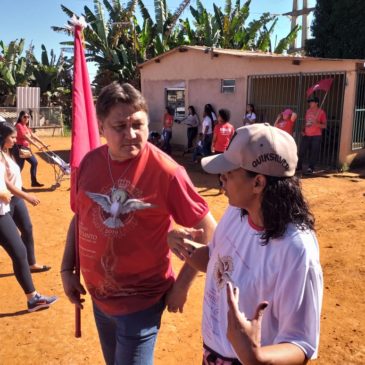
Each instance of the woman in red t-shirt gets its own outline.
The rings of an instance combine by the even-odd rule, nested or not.
[[[17,138],[16,142],[16,146],[14,146],[14,154],[16,161],[19,166],[21,171],[23,169],[25,160],[31,165],[30,169],[31,179],[31,187],[41,187],[45,185],[40,183],[36,179],[38,161],[35,156],[31,152],[30,145],[32,144],[40,150],[44,147],[47,148],[48,146],[41,141],[31,130],[28,126],[30,117],[29,112],[21,111],[17,120],[16,124]]]
[[[211,149],[212,154],[218,154],[222,153],[226,150],[235,131],[233,125],[229,123],[230,119],[230,111],[226,109],[220,109],[218,112],[218,124],[214,128],[212,144]],[[218,176],[219,185],[219,189],[220,193],[223,193],[222,182],[220,178],[220,173]]]
[[[294,127],[297,118],[297,114],[292,111],[292,110],[288,108],[279,114],[274,124],[274,126],[285,131],[291,135],[293,135]]]

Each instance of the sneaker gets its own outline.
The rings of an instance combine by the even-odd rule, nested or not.
[[[315,171],[311,168],[308,168],[306,173],[309,174],[313,174],[314,172]]]
[[[53,304],[58,300],[58,296],[44,296],[38,293],[32,298],[32,299],[27,302],[28,310],[28,312],[33,312],[43,308],[47,308]]]
[[[42,187],[45,185],[43,184],[42,184],[36,181],[36,182],[31,183],[31,186],[34,187]]]

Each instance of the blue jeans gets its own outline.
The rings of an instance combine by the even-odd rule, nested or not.
[[[19,153],[19,149],[21,146],[16,144],[13,148],[14,156],[17,163],[20,168],[21,172],[24,167],[25,160],[26,161],[30,164],[30,168],[31,182],[33,184],[37,182],[37,176],[36,178],[37,172],[37,168],[38,162],[35,156],[33,154],[31,157],[24,159],[25,158],[20,158]]]
[[[171,148],[170,141],[172,137],[172,132],[171,130],[163,129],[162,135],[163,139],[163,149],[167,154],[171,154]]]
[[[213,136],[213,134],[207,134],[204,136],[203,143],[203,152],[204,156],[210,156],[212,152],[211,153],[211,148]]]
[[[157,336],[161,321],[161,317],[165,306],[163,299],[151,307],[141,311],[125,315],[115,316],[108,315],[101,311],[93,301],[94,316],[104,357],[105,361],[107,365],[152,365],[154,349]]]

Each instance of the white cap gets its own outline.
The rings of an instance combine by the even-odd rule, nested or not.
[[[286,132],[271,126],[267,123],[261,124],[262,123],[245,126],[237,129],[227,149],[224,153],[204,158],[201,161],[203,169],[209,173],[217,174],[226,172],[240,168],[250,171],[269,176],[280,177],[289,177],[294,175],[298,159],[297,152],[297,147],[294,138]]]

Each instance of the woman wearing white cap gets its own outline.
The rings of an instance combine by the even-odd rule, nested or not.
[[[198,232],[194,230],[173,231],[170,235],[169,242],[171,249],[195,268],[207,272],[204,297],[203,318],[204,364],[304,364],[310,359],[316,358],[318,349],[320,316],[323,291],[323,281],[317,240],[314,231],[314,219],[302,194],[299,180],[294,175],[297,162],[296,145],[294,140],[288,133],[267,124],[257,124],[237,129],[230,145],[223,154],[204,158],[201,165],[208,173],[222,173],[223,187],[229,200],[229,206],[217,227],[213,238],[207,247],[190,240],[198,238]]]

